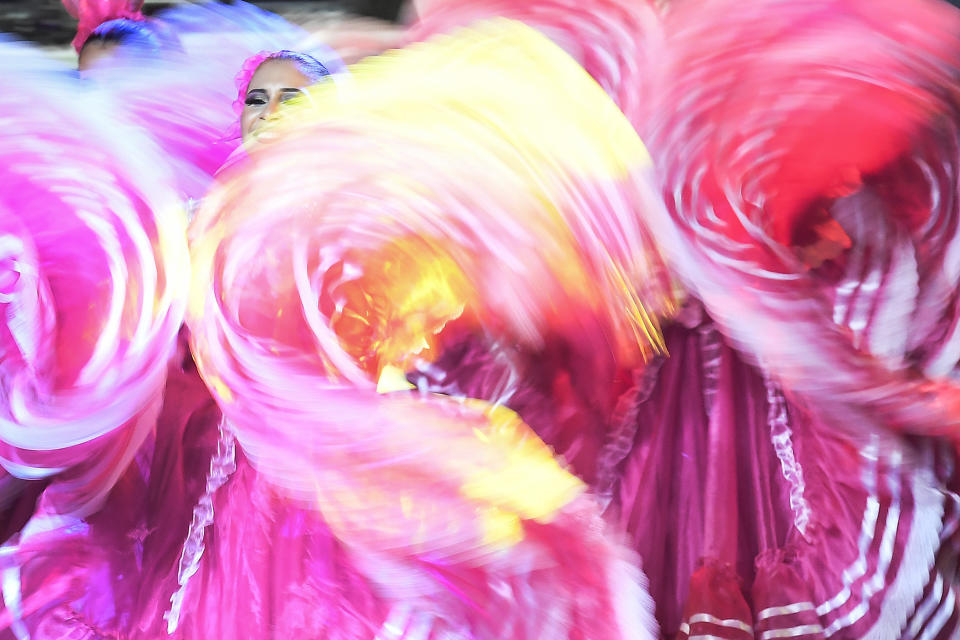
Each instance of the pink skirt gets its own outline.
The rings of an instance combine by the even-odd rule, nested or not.
[[[947,443],[935,441],[864,442],[858,447],[816,417],[816,408],[797,405],[728,347],[710,320],[689,327],[678,324],[665,330],[670,357],[653,364],[627,395],[599,456],[599,491],[610,496],[608,516],[626,530],[643,557],[663,636],[738,638],[947,638],[958,632],[957,563],[958,487],[953,450]]]
[[[628,535],[642,556],[663,637],[774,638],[946,638],[958,630],[956,579],[960,509],[952,449],[934,440],[853,444],[816,418],[816,408],[798,406],[729,348],[709,320],[666,328],[669,355],[634,375],[595,364],[578,368],[576,352],[534,361],[525,387],[514,390],[509,401],[608,503],[607,516]],[[220,414],[195,371],[172,371],[158,429],[96,516],[61,526],[53,543],[41,533],[30,536],[0,568],[4,573],[4,640],[27,630],[33,639],[180,638],[373,638],[384,629],[417,623],[380,600],[318,514],[293,506],[273,492],[220,430]],[[499,386],[496,363],[466,348],[450,350],[449,375],[435,389],[480,396]],[[19,564],[19,596],[8,602],[9,566]]]
[[[663,637],[772,638],[945,638],[960,629],[956,579],[960,501],[953,449],[945,442],[927,439],[853,443],[841,431],[819,421],[816,408],[799,405],[725,343],[715,325],[693,306],[684,320],[665,327],[668,356],[651,361],[641,372],[621,371],[602,354],[578,352],[587,347],[551,340],[545,353],[503,356],[496,347],[468,335],[410,379],[420,387],[439,392],[499,400],[517,410],[607,505],[606,516],[628,536],[641,556]],[[504,385],[510,369],[520,385]]]

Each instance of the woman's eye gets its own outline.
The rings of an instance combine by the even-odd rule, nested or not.
[[[265,97],[257,95],[246,96],[245,103],[248,106],[261,106],[267,103],[267,101]]]
[[[304,94],[299,91],[295,92],[287,92],[281,95],[281,102],[286,102],[300,96]]]

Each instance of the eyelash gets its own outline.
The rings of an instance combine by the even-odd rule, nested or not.
[[[245,98],[244,104],[247,106],[262,106],[268,104],[268,99],[261,95],[250,95]],[[280,101],[282,103],[303,95],[303,92],[298,91],[296,92],[286,92],[281,94]]]

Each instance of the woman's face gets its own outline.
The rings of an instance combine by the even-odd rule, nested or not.
[[[302,89],[312,83],[310,79],[300,71],[294,61],[285,59],[270,59],[261,64],[254,73],[249,84],[241,117],[241,129],[244,143],[250,142],[255,137],[255,133],[277,109],[281,103],[302,94]]]

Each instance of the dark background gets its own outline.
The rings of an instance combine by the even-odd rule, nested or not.
[[[0,32],[12,33],[21,38],[31,40],[44,45],[55,46],[67,46],[74,35],[75,24],[62,7],[59,0],[0,0]],[[401,0],[310,0],[295,2],[287,0],[256,0],[252,3],[278,13],[297,13],[301,15],[314,9],[321,11],[341,10],[364,16],[396,21],[402,4]],[[150,14],[175,3],[147,0],[144,11]],[[948,0],[950,4],[960,7],[960,0]]]
[[[49,46],[67,46],[75,34],[76,23],[64,10],[59,0],[0,0],[0,32],[11,33],[21,38]],[[256,0],[251,3],[277,13],[294,12],[300,14],[313,10],[322,11],[345,11],[358,15],[392,21],[397,21],[402,0],[313,0],[294,2],[287,0]],[[148,2],[144,5],[144,13],[151,14],[177,3],[174,2]]]

